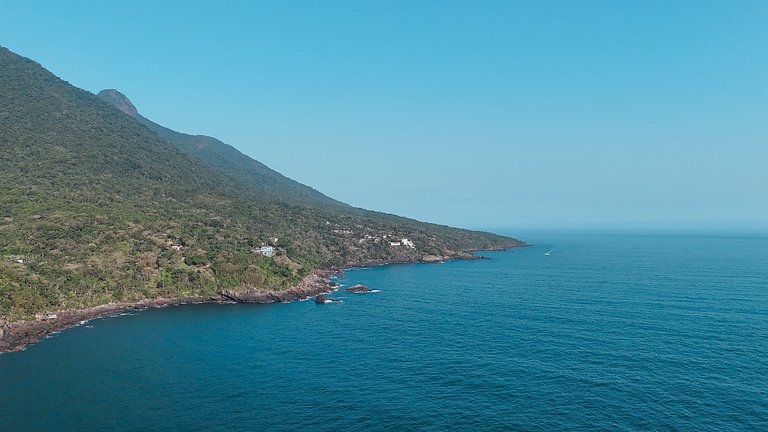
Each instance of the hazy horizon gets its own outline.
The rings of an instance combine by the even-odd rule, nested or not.
[[[70,4],[49,1],[6,5],[0,20],[0,44],[38,62],[66,81],[92,92],[114,87],[127,95],[146,118],[181,132],[214,136],[284,174],[348,204],[443,224],[482,229],[597,228],[768,229],[768,85],[767,2],[642,2],[537,3],[401,2],[361,4],[257,2],[228,7],[206,2],[105,4],[93,1]]]

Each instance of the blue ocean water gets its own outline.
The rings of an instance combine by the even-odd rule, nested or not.
[[[158,430],[364,430],[368,431],[601,430],[670,430],[725,431],[768,430],[768,236],[751,234],[597,233],[517,233],[537,246],[508,252],[482,252],[489,260],[386,266],[349,271],[340,281],[347,285],[363,283],[382,292],[366,294],[334,293],[343,303],[317,305],[310,301],[276,305],[198,305],[148,310],[136,314],[93,321],[93,328],[76,327],[19,352],[0,355],[0,429],[9,431]]]

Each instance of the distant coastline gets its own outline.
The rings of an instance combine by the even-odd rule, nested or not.
[[[527,244],[495,248],[466,250],[450,256],[425,255],[419,258],[405,258],[394,260],[376,260],[349,264],[344,266],[315,270],[296,285],[284,291],[270,291],[251,289],[240,291],[224,290],[214,296],[192,296],[188,297],[143,299],[138,301],[112,303],[80,309],[71,309],[54,312],[55,317],[49,319],[23,320],[0,324],[0,353],[24,350],[27,345],[36,343],[48,335],[77,326],[84,322],[117,314],[124,311],[194,304],[225,304],[242,303],[265,304],[303,300],[319,295],[332,293],[339,285],[331,279],[347,270],[363,267],[398,264],[423,263],[434,263],[451,260],[477,260],[488,259],[473,253],[484,251],[501,251],[530,246]]]

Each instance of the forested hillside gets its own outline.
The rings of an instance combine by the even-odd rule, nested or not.
[[[0,319],[8,321],[29,318],[44,311],[147,298],[214,294],[226,289],[283,289],[295,284],[313,269],[379,260],[415,260],[426,255],[455,255],[463,250],[521,245],[517,240],[488,233],[469,231],[353,208],[284,177],[255,161],[231,170],[247,157],[217,140],[210,148],[225,153],[214,162],[207,162],[179,143],[189,136],[170,131],[119,110],[89,92],[71,86],[32,61],[0,47]],[[263,256],[258,249],[263,245],[273,246],[276,256]],[[415,247],[391,244],[407,237]]]

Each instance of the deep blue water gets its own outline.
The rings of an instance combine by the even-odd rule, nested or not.
[[[344,303],[316,305],[311,301],[277,305],[196,305],[144,311],[134,315],[92,321],[93,328],[77,327],[47,339],[21,352],[0,355],[0,430],[166,430],[371,430],[472,431],[495,430],[768,430],[768,235],[589,234],[525,233],[519,236],[538,245],[513,252],[482,253],[491,260],[384,266],[347,272],[343,284],[363,283],[382,292],[367,294],[335,293]]]

